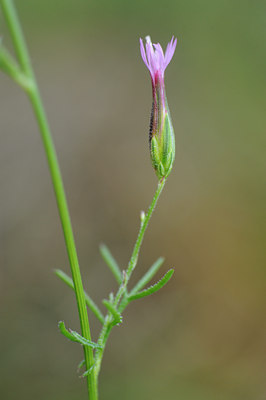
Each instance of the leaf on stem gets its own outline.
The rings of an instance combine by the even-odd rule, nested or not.
[[[99,247],[102,257],[113,274],[118,283],[121,284],[122,280],[122,274],[120,269],[116,261],[113,257],[110,251],[106,245],[102,244]]]
[[[144,290],[133,294],[129,294],[128,299],[129,301],[145,297],[154,293],[161,289],[170,279],[172,276],[174,272],[174,269],[170,269],[157,283]]]
[[[86,363],[84,359],[78,364],[77,371],[79,372],[82,367],[86,364]]]
[[[83,373],[80,377],[83,378],[87,376],[93,371],[95,364],[93,364],[90,368]],[[83,366],[87,365],[86,364],[85,360],[82,360],[79,364],[77,370],[79,372]]]
[[[92,373],[93,370],[95,366],[94,363],[90,368],[83,373],[81,377],[83,378],[87,376]]]
[[[131,295],[135,294],[146,286],[157,272],[162,265],[164,261],[164,259],[165,258],[161,257],[159,259],[155,261],[149,269],[139,281],[131,291]]]
[[[115,307],[111,302],[105,299],[104,298],[103,303],[111,314],[112,314],[113,318],[113,325],[116,325],[121,323],[122,321],[122,316],[121,314]]]
[[[98,307],[88,294],[84,291],[85,299],[87,305],[99,320],[103,325],[104,322],[104,317],[102,313]],[[56,269],[54,271],[57,276],[71,288],[74,290],[74,284],[72,279],[64,272],[62,270]]]
[[[26,76],[19,66],[16,61],[13,57],[4,46],[3,47],[0,42],[0,68],[25,90],[29,89],[32,85],[32,81]]]
[[[81,345],[90,347],[94,349],[98,348],[102,348],[102,346],[96,343],[85,338],[75,331],[71,330],[72,329],[67,330],[63,321],[60,321],[58,325],[60,330],[62,334],[70,340],[81,344]]]

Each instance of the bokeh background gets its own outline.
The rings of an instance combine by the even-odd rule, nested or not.
[[[148,149],[148,131],[151,94],[149,75],[140,57],[138,39],[148,34],[165,47],[173,34],[179,38],[176,53],[166,72],[167,93],[176,135],[177,151],[175,165],[146,235],[134,281],[160,256],[167,258],[161,272],[174,265],[174,279],[158,294],[132,304],[126,311],[123,324],[113,330],[103,363],[100,381],[101,399],[206,400],[266,400],[265,328],[266,148],[266,104],[265,100],[266,68],[266,3],[262,1],[202,0],[150,1],[25,0],[16,2],[49,119],[63,174],[86,289],[99,304],[117,285],[99,255],[98,244],[105,241],[123,269],[127,265],[137,233],[140,211],[148,207],[156,186],[156,178],[150,163]],[[86,398],[85,384],[75,369],[82,357],[82,350],[59,334],[56,323],[62,319],[73,329],[79,330],[74,294],[53,273],[54,268],[69,270],[57,209],[37,126],[26,96],[7,76],[0,74],[0,261],[0,310],[1,314],[0,371],[0,399],[77,400]],[[5,45],[11,47],[9,36],[1,14],[1,35]],[[95,339],[100,328],[98,322],[91,316],[92,331]]]

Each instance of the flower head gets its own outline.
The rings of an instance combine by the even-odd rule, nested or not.
[[[140,50],[142,58],[150,73],[152,84],[153,102],[150,123],[149,141],[152,164],[159,179],[168,176],[172,168],[175,155],[175,144],[174,133],[166,97],[164,78],[164,73],[174,54],[177,42],[177,39],[172,38],[168,44],[164,55],[161,45],[159,43],[155,44],[151,43],[151,39],[148,35],[146,38],[146,52],[141,38],[140,40]]]
[[[165,53],[165,55],[160,44],[152,44],[150,36],[146,36],[146,54],[142,39],[140,39],[140,49],[142,58],[145,64],[149,70],[153,84],[155,85],[157,79],[164,79],[164,72],[166,68],[170,62],[174,54],[177,42],[177,39],[174,39],[174,35],[171,40],[168,44]]]

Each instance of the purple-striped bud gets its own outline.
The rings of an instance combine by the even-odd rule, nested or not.
[[[149,140],[149,144],[152,164],[159,179],[166,177],[170,174],[173,165],[175,154],[175,143],[174,132],[172,124],[166,96],[164,80],[164,71],[174,55],[177,39],[172,38],[168,44],[164,55],[161,44],[152,44],[150,37],[146,36],[146,52],[141,38],[140,41],[140,49],[142,58],[150,73],[152,84],[152,91],[153,99],[150,123]]]

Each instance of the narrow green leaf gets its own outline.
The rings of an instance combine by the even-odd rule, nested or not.
[[[82,375],[82,379],[83,378],[87,376],[92,373],[93,370],[95,365],[94,364],[88,369],[90,370],[86,370]]]
[[[58,326],[62,334],[70,340],[73,341],[77,342],[75,341],[77,341],[74,337],[73,339],[73,335],[67,330],[63,321],[59,321]]]
[[[71,288],[74,290],[74,286],[73,281],[66,273],[59,269],[55,269],[57,270],[54,270],[55,274],[64,282]]]
[[[162,288],[170,279],[172,276],[174,272],[173,268],[172,270],[171,268],[157,283],[153,285],[146,289],[135,294],[129,295],[128,298],[129,301],[141,298],[147,296],[156,292]]]
[[[103,325],[104,322],[104,317],[102,313],[98,307],[88,294],[85,292],[84,291],[85,296],[85,300],[87,305],[99,320]],[[55,274],[72,289],[75,290],[73,280],[64,272],[61,270],[58,269],[54,270]]]
[[[122,273],[116,261],[113,257],[106,245],[102,244],[99,247],[102,257],[113,274],[118,283],[121,284],[122,280]]]
[[[157,260],[156,260],[146,273],[144,275],[135,286],[130,293],[130,295],[136,294],[138,292],[150,282],[153,277],[157,272],[163,263],[164,262],[164,258],[161,257]]]
[[[0,44],[0,68],[25,90],[27,90],[32,87],[32,82],[24,73],[20,68],[16,61],[10,53]]]
[[[95,362],[92,366],[81,375],[81,378],[83,378],[89,375],[93,370],[95,366]],[[82,367],[85,366],[86,362],[85,364],[85,360],[82,360],[79,364],[77,369],[78,371],[79,372]]]
[[[72,329],[67,330],[63,321],[60,321],[58,325],[60,330],[62,334],[70,340],[82,344],[80,345],[91,347],[95,349],[96,348],[101,348],[103,347],[98,344],[85,338],[75,331],[71,330]]]
[[[130,301],[128,299],[128,295],[129,294],[125,293],[118,307],[118,311],[121,313],[122,313],[129,303]]]
[[[82,336],[77,332],[70,329],[70,333],[71,333],[78,343],[82,344],[82,345],[91,347],[95,349],[96,348],[101,348],[103,347],[98,344],[85,338]]]
[[[80,370],[86,363],[84,359],[78,364],[77,370],[80,371]]]
[[[108,300],[104,299],[103,302],[103,303],[106,307],[111,313],[113,317],[113,322],[115,325],[120,323],[122,322],[122,318],[121,314],[117,310],[112,303],[111,304]]]

